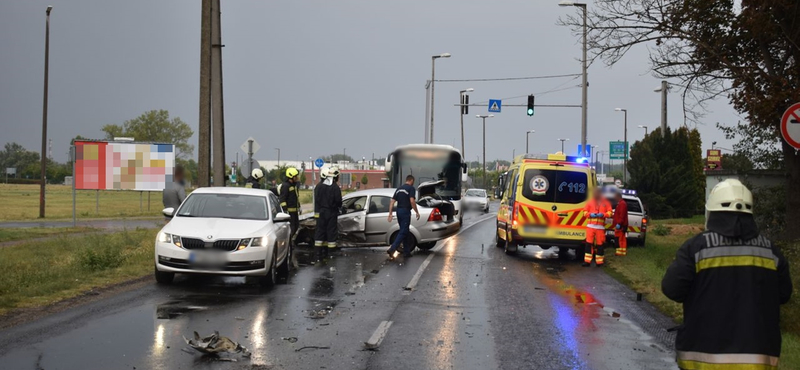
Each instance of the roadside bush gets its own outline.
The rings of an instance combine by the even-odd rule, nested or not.
[[[768,237],[772,238],[781,239],[785,227],[785,221],[786,209],[785,202],[786,198],[785,187],[782,186],[755,188],[746,184],[753,190],[754,204],[753,213],[761,233]]]
[[[126,258],[120,252],[118,248],[110,247],[100,247],[96,249],[84,249],[79,256],[80,266],[87,270],[94,271],[98,271],[116,268],[122,265]]]
[[[652,231],[655,235],[662,236],[666,236],[671,234],[672,228],[673,227],[666,226],[662,224],[656,224],[652,230]]]

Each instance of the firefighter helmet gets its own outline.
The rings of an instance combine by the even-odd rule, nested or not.
[[[331,177],[337,177],[340,175],[340,171],[338,168],[338,167],[333,166],[328,169],[328,176]]]
[[[258,180],[262,178],[263,178],[264,175],[262,170],[258,168],[251,170],[251,175],[254,179]]]
[[[734,179],[728,179],[716,185],[711,191],[705,207],[707,212],[739,212],[752,214],[753,202],[753,197],[751,191],[738,180]]]
[[[326,168],[324,168],[320,170],[320,175],[321,179],[326,179],[328,176],[328,169]]]
[[[291,179],[299,175],[299,171],[295,168],[294,167],[290,167],[286,169],[286,177]]]

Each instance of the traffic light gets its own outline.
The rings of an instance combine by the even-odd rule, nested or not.
[[[462,100],[461,104],[462,104],[461,108],[462,114],[467,115],[469,114],[468,109],[469,99],[469,95],[462,95]]]
[[[527,111],[527,115],[529,116],[533,116],[534,114],[534,105],[535,99],[534,95],[530,95],[528,96]]]

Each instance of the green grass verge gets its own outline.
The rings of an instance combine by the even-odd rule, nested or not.
[[[670,227],[671,233],[662,237],[649,232],[646,247],[629,247],[627,257],[617,257],[607,252],[608,265],[610,274],[637,292],[644,293],[646,299],[667,315],[679,321],[682,319],[682,306],[666,298],[661,292],[661,281],[667,268],[672,262],[679,247],[697,231],[703,227],[704,217],[696,217],[691,219],[679,220],[658,220],[653,222],[654,226],[659,224]],[[783,343],[780,369],[800,369],[800,323],[797,319],[800,315],[800,296],[798,292],[800,285],[800,242],[781,246],[789,262],[795,291],[791,301],[781,307],[781,320],[783,335]]]
[[[31,239],[79,233],[90,232],[96,229],[81,227],[73,228],[69,228],[0,228],[0,243],[5,242]]]
[[[157,230],[139,229],[105,234],[94,234],[79,236],[65,236],[38,242],[24,243],[0,249],[0,314],[12,309],[47,305],[64,299],[73,297],[91,289],[113,284],[153,273],[154,242]]]

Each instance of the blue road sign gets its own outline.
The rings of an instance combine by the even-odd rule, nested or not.
[[[488,108],[489,106],[488,111],[494,113],[499,113],[501,112],[502,102],[501,100],[497,100],[491,99],[492,100],[489,100]]]
[[[316,167],[321,168],[325,163],[323,159],[321,158],[317,158],[314,163]]]

